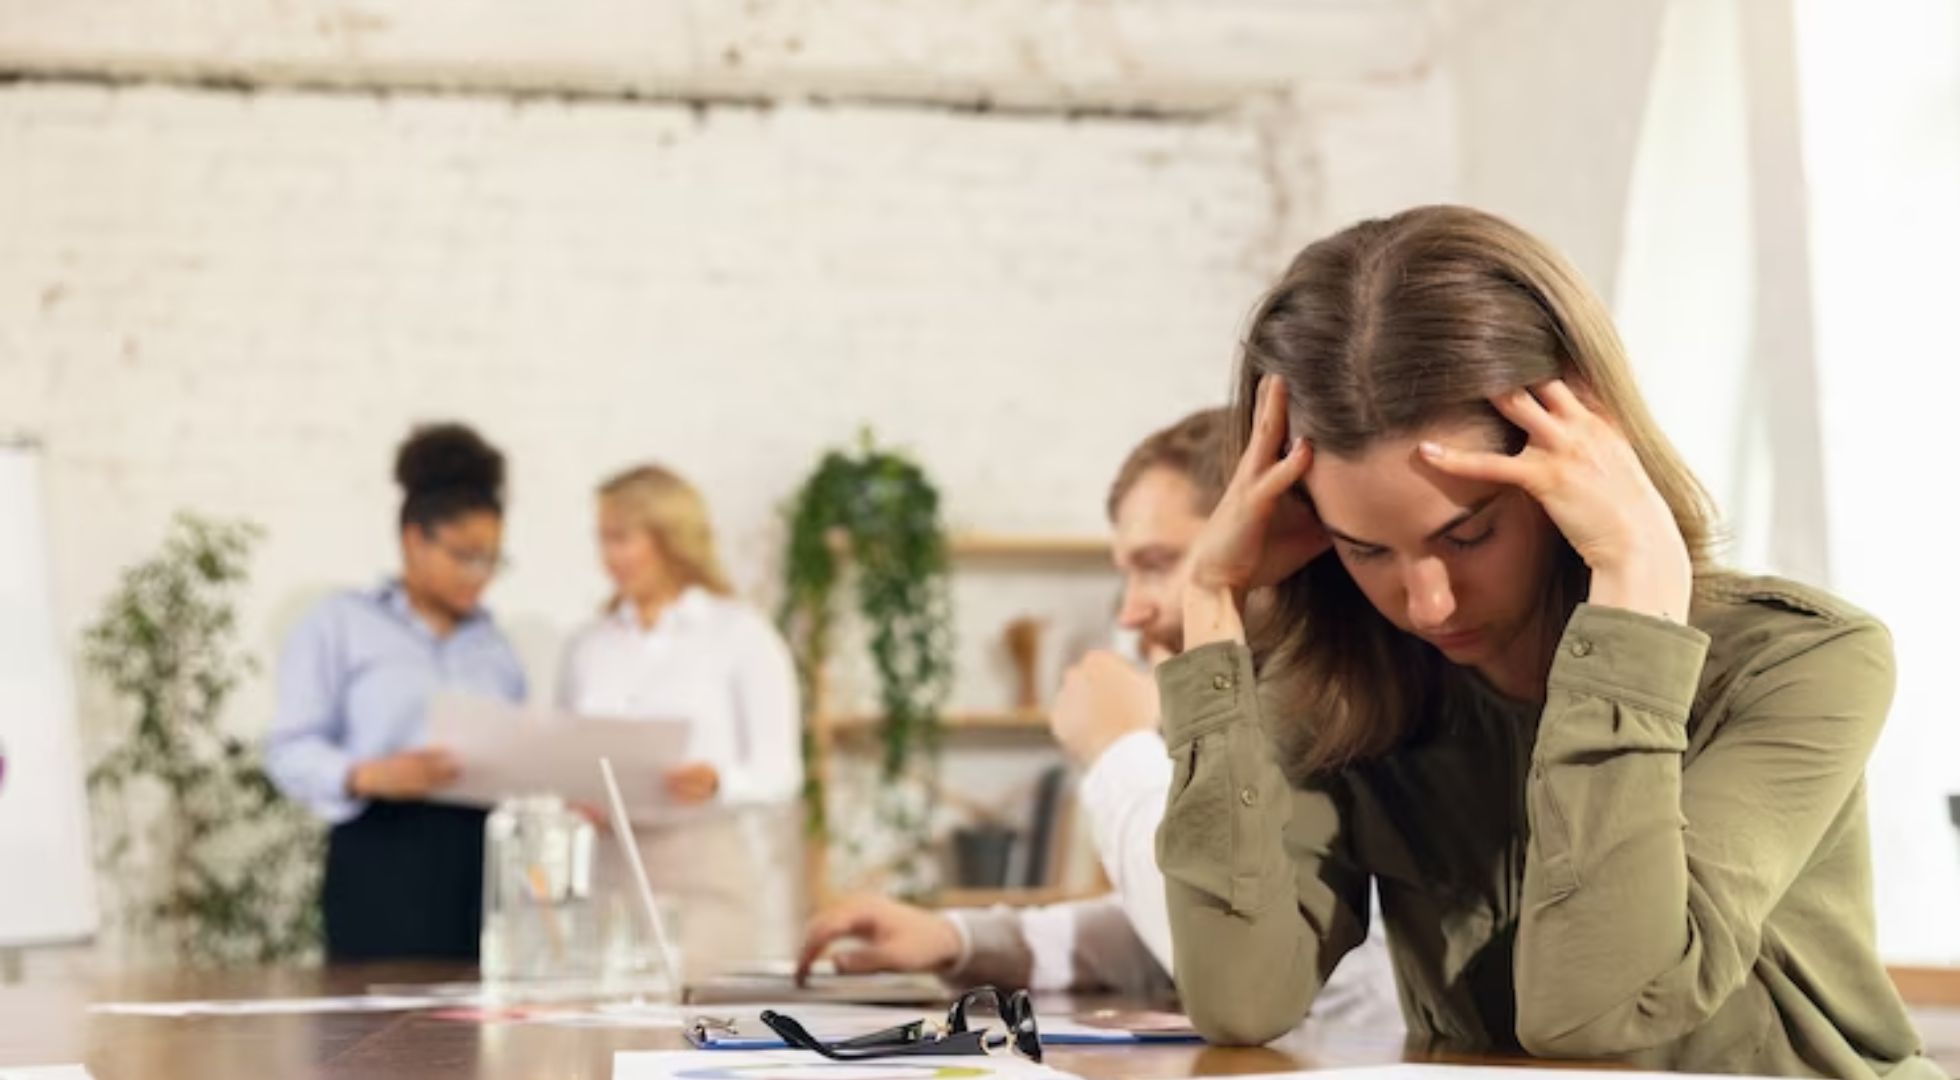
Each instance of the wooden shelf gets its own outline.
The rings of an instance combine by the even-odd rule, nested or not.
[[[1099,561],[1107,564],[1111,557],[1110,543],[1103,537],[969,532],[951,534],[948,543],[949,554],[955,558],[980,559],[1008,559],[1030,561]]]
[[[975,531],[955,531],[946,536],[947,558],[974,573],[1031,571],[1042,575],[1094,573],[1103,579],[1112,572],[1112,545],[1105,536]],[[824,671],[820,667],[810,694],[811,775],[828,784],[833,754],[860,756],[879,729],[882,718],[875,714],[833,714]],[[949,737],[1027,741],[1053,748],[1046,711],[1042,709],[953,710],[941,714],[942,732]],[[1019,905],[1048,903],[1072,897],[1059,889],[948,891],[943,903],[984,906],[999,903]],[[820,904],[831,895],[827,844],[810,845],[805,870],[810,897]],[[849,537],[842,529],[832,529],[824,540],[838,559],[849,559]],[[984,808],[976,815],[984,819],[993,815],[993,808]],[[942,787],[940,797],[951,801],[954,793]]]
[[[1888,973],[1901,996],[1908,1005],[1949,1007],[1960,1006],[1960,969],[1931,967],[1895,966],[1888,968]]]
[[[1049,718],[1044,710],[1027,710],[946,712],[941,715],[942,729],[949,732],[964,731],[1035,733],[1047,734]],[[873,714],[847,714],[828,717],[829,730],[840,736],[849,737],[866,735],[876,730],[883,717]]]
[[[1046,905],[1090,898],[1101,893],[1061,887],[1018,887],[998,889],[942,889],[934,899],[935,905],[942,908],[983,908],[1001,904],[1018,907]]]

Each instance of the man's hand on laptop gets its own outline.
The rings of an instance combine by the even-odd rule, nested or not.
[[[795,976],[799,986],[806,982],[812,966],[835,942],[855,941],[830,956],[838,974],[857,974],[879,972],[942,972],[959,962],[963,940],[959,930],[947,916],[877,895],[862,895],[848,898],[816,915],[808,925]]]

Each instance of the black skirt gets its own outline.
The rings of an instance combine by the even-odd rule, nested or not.
[[[330,830],[322,893],[327,958],[330,962],[425,958],[477,961],[479,948],[482,902],[485,810],[418,802],[374,802],[358,817]]]

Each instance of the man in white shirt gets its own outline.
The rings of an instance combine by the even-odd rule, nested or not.
[[[833,943],[850,937],[858,942],[832,957],[841,972],[932,971],[962,983],[990,983],[1048,991],[1098,991],[1157,998],[1171,994],[1171,943],[1163,877],[1155,862],[1155,834],[1168,799],[1172,770],[1159,724],[1158,694],[1151,674],[1115,653],[1096,651],[1069,670],[1050,716],[1057,741],[1084,772],[1079,793],[1101,863],[1114,888],[1107,896],[1034,908],[932,911],[874,895],[854,897],[816,915],[807,930],[798,970],[803,973]],[[1182,558],[1224,490],[1223,410],[1206,410],[1152,435],[1131,452],[1113,482],[1106,509],[1113,528],[1113,556],[1125,582],[1119,622],[1137,635],[1152,664],[1181,651]],[[1314,1005],[1314,1017],[1384,1029],[1403,1025],[1378,918],[1368,941],[1344,958]]]

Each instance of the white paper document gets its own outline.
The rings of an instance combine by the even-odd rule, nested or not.
[[[358,995],[343,997],[282,998],[255,999],[124,1002],[95,1003],[89,1006],[89,1011],[98,1013],[156,1017],[235,1016],[354,1012],[410,1011],[435,1007],[454,1002],[428,997]]]
[[[50,1066],[24,1067],[0,1066],[0,1080],[92,1080],[92,1076],[83,1065],[52,1065]]]
[[[428,710],[428,745],[454,753],[461,767],[458,782],[431,797],[439,801],[488,807],[509,796],[550,794],[598,808],[608,804],[598,762],[603,756],[612,759],[631,820],[653,822],[674,810],[664,790],[664,773],[686,761],[691,727],[685,720],[586,717],[538,705],[518,705],[487,697],[445,693],[434,696]]]
[[[663,1051],[655,1052],[619,1052],[614,1055],[613,1080],[1078,1080],[1073,1075],[1015,1057],[981,1055],[879,1059],[861,1062],[837,1062],[806,1051]]]

